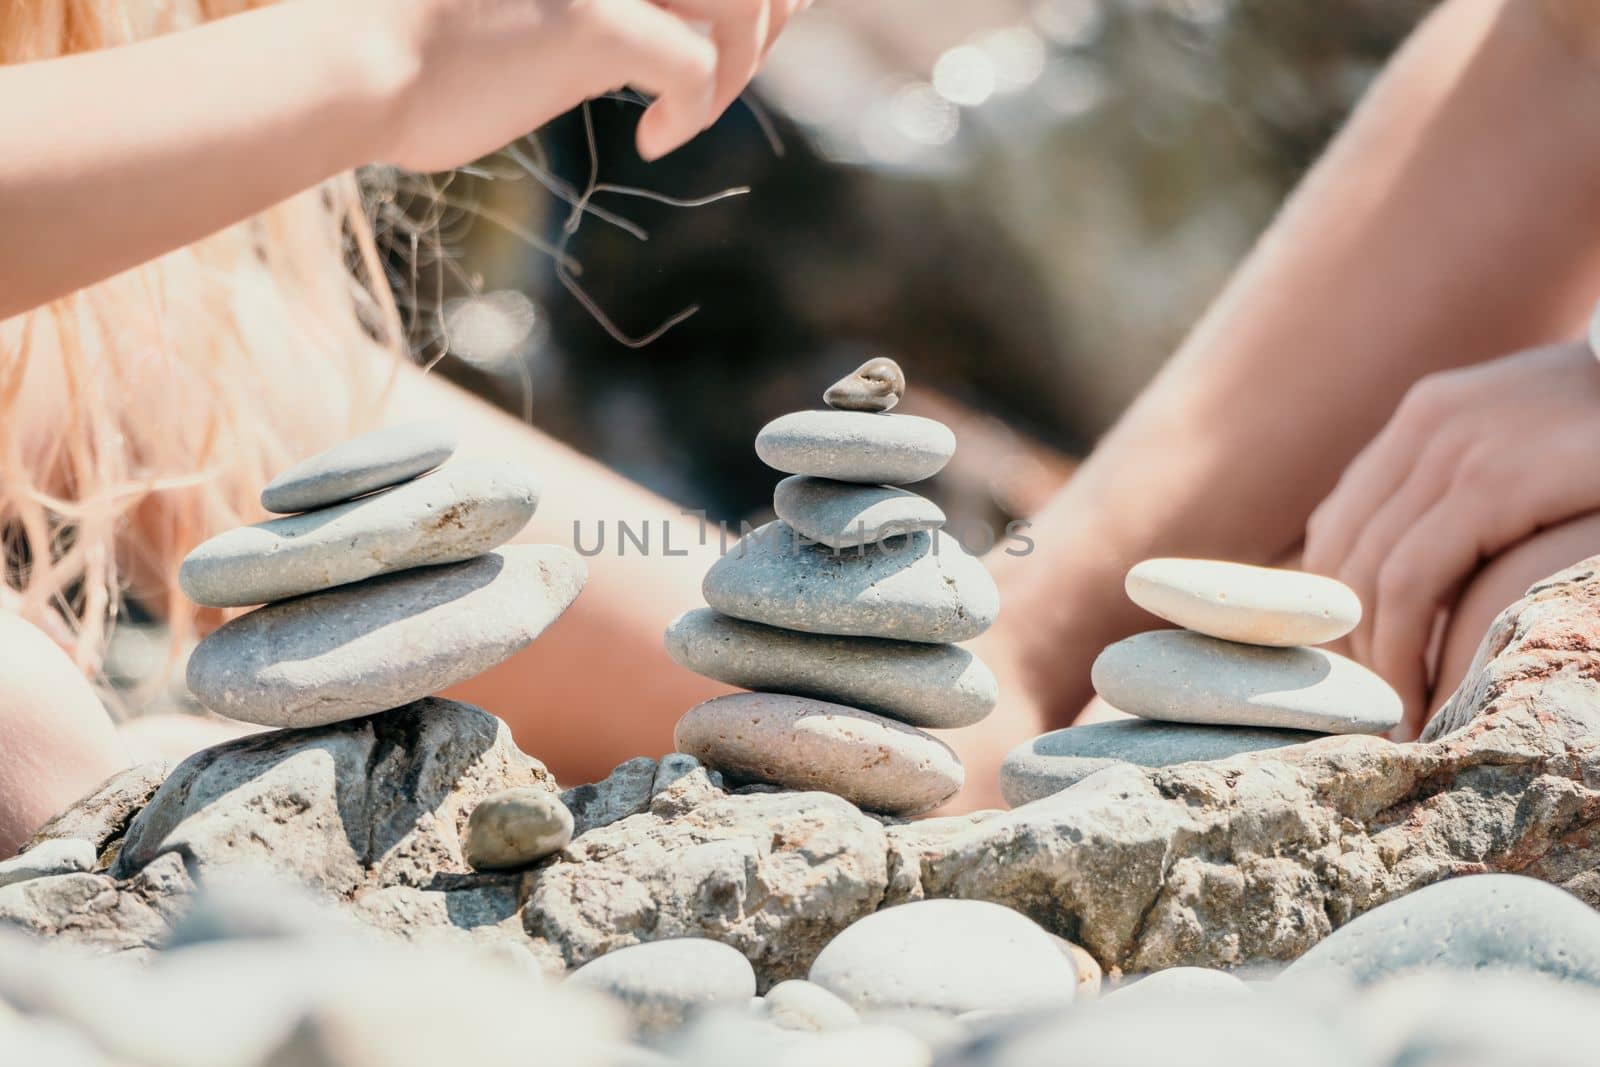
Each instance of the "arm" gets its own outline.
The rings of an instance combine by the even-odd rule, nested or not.
[[[1089,696],[1088,666],[1102,646],[1150,623],[1122,594],[1122,576],[1133,562],[1158,553],[1272,561],[1301,541],[1309,514],[1357,452],[1383,425],[1408,387],[1424,375],[1569,334],[1600,288],[1600,133],[1591,119],[1600,100],[1600,75],[1542,5],[1516,0],[1452,0],[1427,21],[1401,53],[1184,346],[1030,531],[1040,547],[1031,557],[994,559],[1008,607],[1003,619],[1031,695],[1055,726],[1068,723]]]
[[[703,129],[748,81],[763,51],[801,0],[686,0],[667,9],[645,0],[289,0],[139,44],[0,68],[0,307],[1,320],[190,243],[344,171],[377,159],[420,170],[446,169],[486,154],[590,97],[627,83],[658,96],[640,123],[639,150],[649,159],[669,152]],[[710,41],[696,32],[690,19],[713,25]]]

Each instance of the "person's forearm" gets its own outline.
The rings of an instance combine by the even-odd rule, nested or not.
[[[1039,701],[1053,722],[1068,721],[1090,694],[1087,667],[1098,648],[1148,622],[1121,594],[1121,577],[1129,565],[1148,555],[1181,554],[1268,561],[1290,550],[1303,535],[1306,518],[1356,452],[1379,429],[1409,385],[1425,374],[1558,337],[1572,328],[1594,297],[1600,239],[1600,77],[1536,4],[1457,0],[1437,12],[1406,47],[1190,339],[1031,530],[1040,548],[1028,558],[997,557],[1011,620]]]
[[[382,151],[408,71],[404,52],[371,31],[360,3],[290,2],[133,45],[0,69],[0,308],[0,320],[103,279],[235,223],[340,172],[371,161]]]

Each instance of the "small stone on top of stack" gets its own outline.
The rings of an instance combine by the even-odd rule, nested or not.
[[[1374,673],[1339,654],[1313,646],[1345,637],[1361,619],[1361,604],[1352,590],[1332,578],[1296,571],[1198,559],[1150,559],[1129,570],[1125,589],[1136,604],[1181,628],[1143,632],[1105,648],[1092,667],[1092,682],[1100,698],[1135,719],[1078,726],[1050,732],[1013,749],[1002,766],[1000,786],[1013,806],[1065,789],[1105,766],[1120,763],[1157,767],[1303,743],[1324,734],[1381,733],[1399,725],[1403,707],[1395,691]]]
[[[716,698],[689,710],[676,726],[676,746],[737,779],[832,792],[868,810],[901,816],[930,810],[961,788],[964,770],[953,752],[924,728],[957,728],[981,721],[998,700],[995,677],[977,657],[956,643],[977,637],[992,624],[999,608],[997,587],[983,566],[942,529],[944,514],[933,502],[896,486],[934,476],[952,457],[956,443],[950,429],[928,418],[887,414],[904,393],[904,375],[892,360],[876,358],[830,388],[824,397],[830,408],[786,414],[763,427],[755,446],[764,463],[789,475],[775,490],[776,520],[749,533],[708,571],[702,588],[709,608],[690,611],[670,624],[666,637],[667,650],[679,664],[708,677],[755,691]]]

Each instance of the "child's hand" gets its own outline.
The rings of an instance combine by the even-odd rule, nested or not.
[[[810,0],[368,0],[362,13],[377,66],[394,86],[397,125],[385,161],[416,170],[443,170],[469,162],[536,128],[587,99],[627,85],[655,97],[639,124],[637,143],[642,157],[653,160],[679,147],[712,123],[748,84],[774,40],[793,13]]]

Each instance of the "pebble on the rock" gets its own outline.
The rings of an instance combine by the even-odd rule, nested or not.
[[[761,693],[738,693],[712,699],[689,710],[675,728],[675,747],[736,778],[834,793],[863,808],[885,814],[912,815],[932,809],[959,790],[965,775],[955,754],[939,740],[912,727],[858,709],[800,697]]]
[[[756,453],[766,465],[782,472],[857,483],[899,485],[921,481],[941,471],[955,452],[956,440],[950,429],[937,421],[916,416],[833,410],[791,412],[768,423],[756,436]]]
[[[703,608],[686,612],[669,625],[665,639],[667,651],[676,663],[701,675],[743,688],[803,696],[845,704],[924,728],[947,729],[969,726],[985,718],[998,701],[998,684],[992,672],[975,654],[959,646],[810,634],[743,621]]]
[[[823,1031],[840,1029],[856,1025],[860,1022],[860,1016],[849,1004],[832,992],[807,980],[794,979],[777,983],[768,992],[764,1000],[765,1016],[778,1027],[791,1030]]]
[[[1096,692],[1112,706],[1142,718],[1181,722],[1307,730],[1328,733],[1379,733],[1395,727],[1401,721],[1402,703],[1393,689],[1373,672],[1338,654],[1315,648],[1264,648],[1230,642],[1187,631],[1159,630],[1136,635],[1107,647],[1094,662],[1090,676]]]
[[[456,436],[449,424],[441,421],[424,421],[382,428],[342,442],[305,459],[279,474],[261,492],[261,505],[266,511],[288,515],[333,505],[415,478],[442,465],[456,450]]]
[[[232,620],[204,639],[189,658],[187,684],[201,704],[227,717],[268,726],[299,727],[322,725],[391,709],[439,691],[495,665],[530,643],[565,610],[582,589],[586,573],[584,561],[568,548],[546,545],[512,546],[467,562],[402,572],[263,607]]]
[[[708,570],[701,587],[708,605],[722,614],[790,630],[844,636],[872,637],[940,644],[976,638],[994,622],[999,610],[998,589],[985,567],[943,531],[921,532],[843,553],[798,541],[792,528],[778,520],[753,530]]]
[[[1530,877],[1506,874],[1484,874],[1451,878],[1417,890],[1362,914],[1332,933],[1284,970],[1282,980],[1335,973],[1361,985],[1416,971],[1437,969],[1461,971],[1503,970],[1537,972],[1590,985],[1600,984],[1600,915],[1567,891]]]
[[[931,1009],[952,1015],[983,1010],[1014,1012],[1069,1006],[1075,998],[1077,970],[1042,928],[1020,913],[994,903],[974,900],[934,899],[899,905],[871,914],[848,927],[823,948],[810,968],[809,980],[832,991],[863,1013],[876,1010]]]
[[[464,844],[464,857],[476,870],[507,870],[529,866],[564,848],[573,839],[574,817],[554,792],[529,787],[501,790],[481,800],[469,815]]]
[[[1161,722],[1141,718],[1063,728],[1038,736],[1011,749],[1000,769],[1000,790],[1007,803],[1015,807],[1061,791],[1104,768],[1120,763],[1155,768],[1196,761],[1221,759],[1247,752],[1285,747],[1315,740],[1320,735],[1303,731]]]
[[[489,460],[459,462],[430,476],[330,508],[229,530],[197,546],[183,562],[178,578],[185,594],[200,605],[230,607],[272,602],[420,566],[457,562],[478,557],[506,543],[526,525],[536,509],[540,489],[531,475],[517,464]]]
[[[1124,586],[1129,597],[1140,607],[1176,625],[1221,639],[1256,645],[1287,647],[1322,644],[1347,635],[1360,621],[1362,609],[1358,596],[1340,581],[1311,573],[1204,559],[1161,558],[1142,561],[1128,572]]]
[[[876,357],[865,362],[853,371],[830,386],[824,393],[824,402],[832,409],[865,412],[887,412],[898,404],[906,390],[906,379],[899,365],[892,358]]]
[[[73,838],[57,838],[40,842],[28,851],[0,862],[0,887],[38,878],[89,871],[94,867],[97,858],[94,846],[91,842]]]
[[[705,938],[678,938],[638,944],[613,951],[579,967],[567,979],[567,984],[604,992],[623,1003],[642,1032],[658,1033],[680,1025],[694,1012],[716,1005],[744,1005],[756,994],[756,978],[750,963],[736,948]]]
[[[805,538],[836,549],[847,549],[914,532],[941,528],[947,520],[943,511],[931,500],[893,486],[870,486],[797,475],[781,480],[775,488],[773,501],[776,514]]]
[[[1248,993],[1252,988],[1235,975],[1217,969],[1189,966],[1179,966],[1156,971],[1119,988],[1108,995],[1108,999],[1114,996],[1119,1004],[1131,998],[1159,997],[1171,1000],[1194,996],[1209,998],[1221,994]]]

